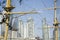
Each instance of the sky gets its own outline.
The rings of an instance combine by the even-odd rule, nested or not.
[[[40,9],[49,8],[53,8],[54,6],[54,0],[23,0],[21,5],[19,4],[19,0],[18,1],[16,0],[12,1],[14,0],[12,0],[11,4],[16,7],[11,11],[14,12],[25,12],[33,10],[35,10],[39,12],[39,14],[29,14],[19,17],[18,18],[18,19],[22,19],[24,22],[25,24],[29,17],[32,17],[34,19],[35,29],[35,36],[39,36],[38,35],[42,38],[42,29],[38,29],[38,28],[42,28],[42,22],[43,18],[46,18],[46,22],[49,26],[53,26],[54,16],[54,10],[42,10]],[[60,17],[59,19],[60,15],[60,12],[59,11],[60,9],[58,9],[57,10],[57,16],[59,23],[60,21]],[[60,0],[57,0],[57,7],[60,7]],[[53,29],[50,29],[50,37],[52,37],[52,36],[53,32],[52,34]],[[0,5],[0,10],[2,10],[1,6]],[[18,14],[14,16],[19,16],[19,14]],[[0,1],[1,1],[2,0],[0,0]]]

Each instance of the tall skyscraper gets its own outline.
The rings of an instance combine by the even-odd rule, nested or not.
[[[28,25],[24,24],[24,38],[26,38],[27,32],[27,26]]]
[[[34,38],[34,23],[32,18],[30,17],[27,22],[27,31],[26,29],[27,33],[27,37],[30,38]]]
[[[43,36],[43,40],[49,40],[49,34],[48,25],[46,23],[46,19],[44,17],[42,27]]]
[[[12,25],[12,29],[13,31],[17,31],[18,29],[18,20],[19,22],[18,18],[17,18],[13,19],[12,23],[13,21]]]
[[[18,37],[20,37],[24,38],[24,28],[23,21],[21,20],[19,20],[18,32]]]
[[[17,37],[18,33],[17,34],[18,28],[18,18],[14,18],[16,19],[13,19],[11,23],[13,24],[11,24],[12,26],[12,33],[11,31],[12,35],[11,33],[12,39],[13,40],[17,40]]]

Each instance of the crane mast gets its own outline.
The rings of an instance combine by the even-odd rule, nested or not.
[[[6,11],[5,15],[7,15],[6,22],[6,28],[4,38],[4,40],[7,40],[8,34],[8,29],[9,19],[11,11],[11,10],[15,7],[11,6],[11,0],[6,0],[6,7],[4,7],[5,12]],[[57,19],[56,12],[56,8],[57,10],[56,5],[56,1],[58,0],[54,0],[54,22],[53,26],[54,24],[55,34],[55,40],[58,40],[58,24],[59,24]],[[19,14],[22,14],[20,11]],[[26,13],[30,13],[32,12],[28,12]],[[23,14],[24,14],[24,13],[23,12]]]
[[[5,31],[4,40],[7,40],[8,35],[8,31],[9,21],[9,16],[11,15],[9,15],[11,11],[11,10],[15,7],[11,6],[11,0],[6,0],[6,7],[4,7],[4,8],[7,13],[4,13],[7,15],[6,22],[6,29],[5,27],[6,30]]]
[[[56,6],[56,1],[58,0],[54,0],[54,22],[53,26],[54,24],[55,36],[55,40],[58,40],[58,24],[59,24],[57,19],[56,10],[57,9]]]
[[[28,14],[34,14],[39,13],[35,11],[25,12],[12,12],[10,11],[14,8],[16,8],[11,5],[11,0],[6,0],[6,7],[4,7],[4,9],[6,12],[5,11],[6,19],[6,26],[5,31],[4,40],[7,40],[8,36],[8,32],[9,22],[10,14],[19,14],[23,15]]]

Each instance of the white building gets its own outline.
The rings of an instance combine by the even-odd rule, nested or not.
[[[47,24],[46,23],[46,19],[44,18],[42,26],[43,38],[43,40],[49,40],[49,29]]]
[[[17,35],[17,31],[12,31],[12,35],[11,33],[12,37],[12,40],[18,40]]]
[[[23,21],[21,20],[19,20],[18,32],[18,37],[20,37],[24,38],[24,28]]]
[[[27,22],[27,30],[26,28],[27,33],[25,34],[27,34],[26,37],[32,39],[34,39],[34,23],[32,18],[30,17]]]
[[[28,25],[24,24],[24,38],[26,38],[27,32],[27,26]]]

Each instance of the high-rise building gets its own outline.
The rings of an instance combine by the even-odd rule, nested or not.
[[[18,32],[18,37],[20,37],[24,38],[24,28],[23,21],[21,20],[19,20]]]
[[[13,21],[12,25],[12,29],[13,31],[17,31],[18,29],[18,20],[19,22],[18,18],[17,18],[13,19],[12,23]]]
[[[27,35],[25,35],[29,38],[34,38],[34,23],[32,18],[30,17],[27,22],[27,28],[26,32],[27,30]]]
[[[26,38],[27,32],[27,26],[28,25],[24,24],[24,38]]]
[[[8,32],[9,35],[8,36],[10,40],[18,40],[18,36],[17,38],[18,32],[18,20],[19,22],[18,18],[13,18],[12,14],[11,16],[10,23],[10,27],[8,28],[12,27]]]
[[[46,23],[46,19],[44,18],[42,26],[43,38],[43,40],[49,40],[49,32],[48,25]]]

